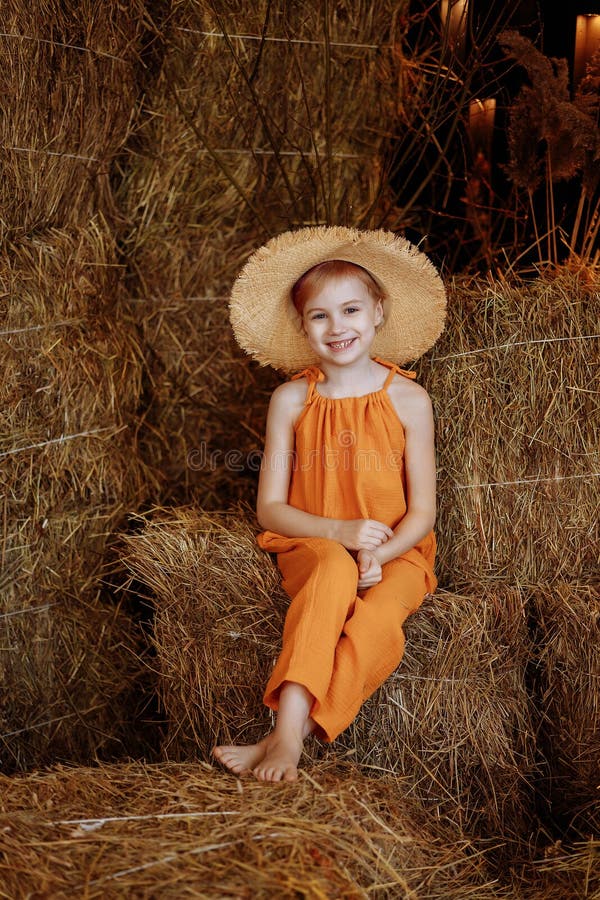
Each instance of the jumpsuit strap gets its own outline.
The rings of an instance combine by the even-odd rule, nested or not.
[[[383,386],[384,391],[389,386],[395,374],[399,374],[412,380],[416,378],[416,372],[409,370],[402,369],[397,365],[379,357],[373,357],[375,361],[389,368],[390,370]]]
[[[293,375],[290,380],[296,380],[306,376],[308,384],[308,388],[305,401],[305,405],[309,404],[313,398],[316,383],[324,380],[324,373],[316,366],[311,366]]]

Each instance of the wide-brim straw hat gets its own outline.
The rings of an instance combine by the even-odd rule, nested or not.
[[[442,279],[426,255],[406,239],[384,230],[363,231],[339,226],[321,226],[286,232],[270,240],[249,258],[234,283],[229,304],[231,324],[237,341],[244,350],[262,365],[268,365],[288,373],[314,365],[319,361],[302,331],[302,321],[292,302],[291,291],[294,284],[307,270],[322,262],[337,259],[355,263],[368,270],[380,287],[383,295],[384,320],[378,329],[371,350],[373,356],[378,356],[400,365],[415,360],[432,347],[443,330],[446,310],[446,294]]]

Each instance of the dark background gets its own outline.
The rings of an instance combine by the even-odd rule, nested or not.
[[[569,60],[570,68],[572,73],[572,62],[574,53],[576,16],[583,14],[600,14],[600,0],[588,0],[584,2],[580,0],[571,1],[566,4],[560,4],[558,0],[543,0],[537,4],[528,4],[533,7],[539,5],[540,16],[542,28],[540,49],[548,56],[564,57]]]
[[[456,114],[434,123],[436,142],[422,149],[422,139],[410,147],[410,137],[399,133],[393,150],[394,160],[390,178],[399,211],[390,224],[417,244],[425,239],[424,248],[441,268],[448,272],[494,269],[503,260],[517,256],[525,269],[540,262],[540,248],[535,245],[535,234],[528,232],[529,212],[522,204],[516,212],[514,192],[507,172],[508,154],[507,136],[512,103],[528,80],[525,69],[506,57],[497,40],[498,32],[516,29],[547,57],[567,59],[572,89],[572,77],[577,15],[600,14],[600,0],[575,0],[567,5],[553,0],[470,0],[471,35],[463,62],[453,62],[451,54],[446,58],[462,80],[470,79],[467,93],[456,100]],[[483,175],[484,188],[476,200],[484,214],[489,212],[489,242],[484,246],[469,219],[468,195],[478,174],[474,169],[474,149],[470,143],[467,127],[468,104],[471,98],[495,96],[497,102],[492,142],[486,157],[488,166]],[[408,34],[408,44],[416,48],[440,38],[440,7],[425,0],[415,0],[411,5],[414,24]],[[573,221],[580,192],[580,184],[577,177],[569,181],[556,181],[552,186],[555,224],[567,234]],[[540,233],[545,230],[548,211],[545,190],[541,187],[532,202],[536,208]],[[447,86],[434,85],[433,92],[453,89],[451,81]],[[557,251],[565,257],[569,252],[563,243]],[[439,146],[444,147],[445,159],[441,164]],[[429,111],[423,113],[435,122]]]

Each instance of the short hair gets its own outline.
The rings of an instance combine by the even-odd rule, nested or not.
[[[302,316],[304,308],[309,299],[317,292],[323,282],[329,279],[335,279],[349,276],[353,276],[360,280],[367,289],[370,295],[375,302],[383,298],[383,291],[368,270],[361,266],[350,261],[334,259],[317,264],[306,271],[294,284],[291,291],[292,302],[298,313]]]

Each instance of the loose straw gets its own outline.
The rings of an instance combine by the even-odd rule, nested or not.
[[[70,319],[72,320],[67,320],[55,322],[51,322],[43,324],[3,331],[0,331],[0,337],[52,328],[65,327],[71,325],[79,324],[84,320],[80,319]]]
[[[105,426],[100,428],[74,434],[62,435],[57,438],[52,438],[39,443],[27,445],[22,447],[16,448],[0,453],[0,458],[23,452],[30,450],[42,448],[50,445],[64,443],[69,440],[75,439],[81,437],[85,437],[107,431],[111,431],[111,427]]]
[[[527,341],[509,342],[504,344],[470,350],[441,357],[433,357],[431,362],[439,362],[471,355],[484,353],[504,349],[511,349],[516,347],[567,341],[590,340],[600,338],[600,334],[592,334],[590,335],[572,336],[548,338],[534,339]]]
[[[45,611],[58,605],[58,603],[52,603],[41,606],[25,608],[5,613],[0,614],[0,619],[10,618],[10,617],[32,613],[37,613]]]
[[[325,43],[324,41],[292,38],[288,38],[266,37],[262,35],[240,34],[228,34],[226,35],[222,32],[209,32],[186,28],[178,27],[178,31],[209,37],[225,38],[254,41],[290,44],[302,44],[322,47]],[[329,46],[334,46],[350,48],[376,50],[380,49],[379,45],[356,43],[329,41]]]
[[[0,740],[11,737],[44,727],[69,719],[78,715],[76,711],[63,716],[22,728],[11,732],[0,734]]]
[[[125,822],[155,820],[182,819],[218,816],[239,816],[241,811],[225,811],[218,810],[214,811],[144,814],[128,816],[118,816],[74,819],[52,821],[44,823],[47,827],[52,827],[60,825],[76,825],[89,826],[89,829],[102,827],[104,824],[116,822]]]
[[[89,53],[94,55],[101,56],[123,63],[125,60],[104,51],[96,50],[82,46],[26,35],[15,33],[10,33],[0,32],[0,37],[11,38],[21,40],[48,44],[54,47],[60,47]]]
[[[175,301],[180,302],[220,301],[226,301],[230,299],[229,296],[181,296],[169,297],[158,295],[154,295],[146,297],[129,297],[128,300],[135,302],[141,302],[145,301],[156,302],[166,301],[171,302]]]
[[[100,162],[101,160],[97,158],[84,156],[83,155],[33,148],[20,147],[14,146],[0,145],[0,148],[5,150],[33,154],[45,154],[51,156],[62,157],[91,162]]]
[[[189,855],[199,855],[205,853],[211,852],[244,843],[244,839],[240,839],[233,841],[228,841],[215,844],[211,844],[169,855],[147,863],[110,874],[102,878],[88,882],[84,885],[80,885],[81,890],[82,888],[102,883],[106,881],[115,879],[160,865],[168,863]],[[256,841],[267,839],[267,837],[275,837],[279,835],[258,835],[250,839]]]
[[[258,148],[211,148],[194,150],[194,155],[203,155],[216,153],[238,155],[262,156],[297,157],[303,158],[309,156],[317,156],[317,151],[313,148],[303,151],[297,151],[273,150]],[[374,159],[375,157],[371,155],[364,155],[351,153],[331,152],[327,158],[352,159]]]
[[[557,481],[571,480],[585,478],[591,478],[600,476],[600,472],[593,472],[573,475],[540,477],[534,476],[530,478],[512,481],[481,483],[475,483],[463,485],[453,485],[456,490],[479,488],[502,486],[507,486],[525,484],[533,484]]]

